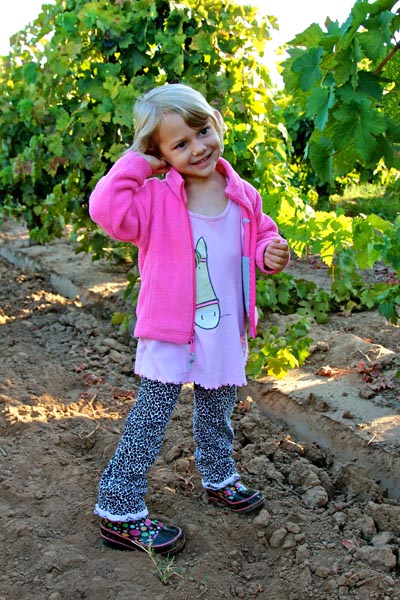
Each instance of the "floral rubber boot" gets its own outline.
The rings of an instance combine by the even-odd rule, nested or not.
[[[146,551],[151,550],[158,554],[165,555],[174,555],[182,549],[185,543],[185,538],[183,532],[179,527],[166,525],[159,520],[146,517],[136,521],[118,522],[103,518],[100,524],[100,534],[104,543],[112,548],[124,550],[137,550]]]
[[[262,492],[248,488],[239,481],[228,485],[222,489],[216,490],[207,489],[208,501],[217,506],[227,507],[234,512],[241,513],[247,513],[257,509],[263,505],[265,501],[265,497],[263,496]]]

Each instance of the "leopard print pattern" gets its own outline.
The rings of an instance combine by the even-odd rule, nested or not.
[[[135,520],[145,517],[148,513],[144,498],[147,491],[147,472],[157,458],[163,442],[167,426],[178,399],[182,386],[178,384],[167,384],[142,378],[136,402],[128,415],[124,431],[113,456],[106,467],[99,482],[99,494],[95,512],[101,516],[116,520]],[[195,445],[195,461],[201,475],[203,486],[217,489],[228,482],[238,479],[235,463],[232,457],[234,433],[231,424],[231,418],[236,400],[236,386],[226,386],[211,390],[194,385],[194,407],[193,430]]]

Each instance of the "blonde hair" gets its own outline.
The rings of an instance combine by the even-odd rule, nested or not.
[[[135,104],[134,111],[135,134],[132,149],[138,152],[157,155],[158,150],[156,136],[157,128],[164,117],[171,112],[181,115],[187,125],[193,128],[200,128],[210,121],[216,130],[221,142],[221,151],[223,147],[224,124],[222,117],[211,107],[202,94],[187,85],[173,83],[154,88],[139,98]]]

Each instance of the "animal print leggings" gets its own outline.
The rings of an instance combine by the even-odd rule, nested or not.
[[[95,514],[117,521],[135,520],[146,517],[148,512],[144,499],[147,489],[146,473],[153,464],[161,448],[167,426],[181,390],[181,384],[167,384],[143,378],[136,402],[133,406],[127,418],[125,429],[118,445],[100,480],[98,503],[95,509]],[[236,400],[236,386],[226,386],[210,390],[194,385],[194,407],[193,430],[195,445],[194,459],[202,477],[202,486],[211,489],[219,489],[240,479],[232,456],[233,448],[233,430],[231,424],[231,418]]]

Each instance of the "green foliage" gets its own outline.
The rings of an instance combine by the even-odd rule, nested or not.
[[[140,287],[140,280],[137,267],[134,267],[127,276],[128,283],[126,288],[125,288],[123,296],[125,300],[129,300],[134,307],[136,305]],[[111,321],[113,325],[118,325],[121,334],[128,332],[132,335],[136,318],[134,316],[131,312],[127,313],[114,312]]]
[[[308,336],[310,329],[310,324],[308,318],[304,317],[296,322],[287,324],[284,331],[280,332],[278,326],[265,326],[263,335],[251,340],[250,341],[250,354],[247,366],[247,374],[256,378],[266,374],[281,378],[291,369],[303,365],[309,353],[309,347],[312,341]]]
[[[264,313],[301,314],[321,324],[326,323],[330,312],[341,311],[369,310],[375,308],[391,322],[397,324],[399,317],[399,308],[400,304],[398,271],[400,264],[400,215],[393,224],[374,215],[354,218],[350,221],[352,228],[350,233],[351,244],[344,245],[342,250],[332,261],[330,271],[332,279],[329,289],[319,288],[314,282],[303,279],[297,279],[285,272],[272,276],[261,276],[257,283],[257,304]],[[388,266],[386,279],[377,283],[369,283],[368,274],[379,260]],[[350,234],[346,227],[346,235]]]
[[[399,262],[400,224],[400,216],[396,221],[394,229],[387,227],[384,221],[378,223],[374,214],[369,221],[357,221],[355,227],[363,227],[367,234],[368,242],[359,238],[360,247],[356,245],[341,252],[331,269],[335,276],[329,290],[319,288],[314,282],[302,279],[296,279],[286,273],[281,273],[271,277],[261,277],[257,283],[257,303],[263,313],[263,320],[260,326],[264,333],[249,343],[250,350],[247,373],[256,378],[266,374],[282,378],[290,369],[303,365],[309,354],[309,349],[312,339],[308,335],[313,321],[323,325],[328,321],[329,313],[336,311],[350,312],[377,308],[379,313],[394,324],[399,322],[400,290],[400,282],[397,277],[371,285],[366,282],[360,271],[360,262],[366,270],[375,263],[374,254],[377,250],[377,243],[383,247],[378,250],[384,254],[383,248],[389,249],[395,253]],[[268,314],[278,312],[285,314],[293,314],[304,315],[294,324],[288,323],[282,333],[277,326],[269,326]],[[372,226],[379,224],[381,234],[369,241]]]
[[[396,285],[390,286],[385,285],[375,286],[379,288],[376,297],[376,301],[378,304],[379,313],[394,324],[398,324],[399,319],[398,308],[400,305],[400,284],[398,281]]]
[[[332,184],[336,178],[347,174],[355,168],[375,168],[382,159],[387,168],[400,167],[399,152],[400,137],[398,96],[400,83],[399,74],[399,47],[395,35],[399,31],[400,16],[392,10],[397,2],[380,0],[371,3],[361,0],[357,0],[348,18],[343,25],[327,19],[325,32],[318,24],[313,24],[293,39],[288,46],[289,57],[284,64],[283,76],[286,86],[285,91],[293,95],[304,119],[312,123],[312,131],[307,141],[306,154],[310,161],[319,184],[328,183]]]
[[[257,282],[257,304],[260,310],[274,313],[291,314],[297,313],[314,320],[318,323],[325,323],[332,308],[329,292],[319,288],[314,282],[303,279],[296,279],[284,272],[271,277],[260,277]]]
[[[96,231],[87,214],[88,197],[96,182],[130,144],[132,139],[132,107],[138,95],[156,85],[178,80],[195,86],[222,112],[227,125],[226,157],[244,177],[255,180],[265,190],[280,172],[284,147],[274,117],[273,103],[268,92],[270,81],[268,72],[260,59],[271,26],[267,19],[258,19],[256,9],[221,0],[206,2],[188,0],[178,3],[165,0],[59,0],[53,5],[46,5],[34,24],[13,37],[12,54],[3,58],[0,72],[1,108],[0,187],[4,214],[24,219],[35,241],[43,243],[62,233],[68,223],[78,232],[81,249],[93,251],[95,259],[102,255],[102,243],[112,254],[119,245],[111,244]]]
[[[345,187],[342,193],[333,195],[329,199],[329,206],[337,211],[341,211],[347,216],[354,217],[360,214],[375,214],[388,221],[393,222],[400,213],[400,196],[395,186],[391,187],[387,187],[377,184],[366,183],[358,185],[351,184]]]

